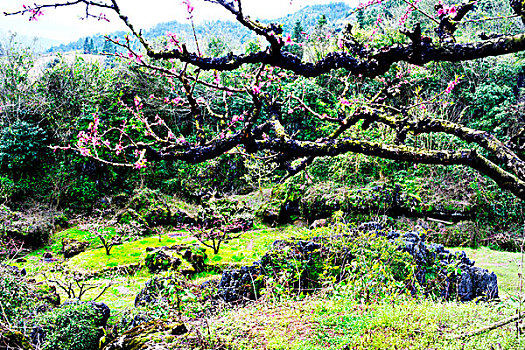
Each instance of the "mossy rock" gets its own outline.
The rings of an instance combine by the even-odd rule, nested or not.
[[[157,273],[163,271],[171,270],[175,270],[181,265],[181,261],[178,257],[174,257],[168,254],[162,250],[153,250],[155,251],[148,252],[145,258],[145,264],[151,273]]]
[[[0,323],[0,349],[10,349],[29,350],[33,350],[34,348],[30,341],[30,339],[20,332],[11,330],[7,328]]]
[[[145,236],[154,233],[153,229],[150,227],[149,223],[145,220],[143,216],[133,209],[129,208],[126,208],[117,213],[116,218],[116,222],[123,224],[131,224],[133,221],[139,225],[134,225],[140,227],[140,231],[139,236]]]
[[[169,343],[173,338],[189,333],[184,323],[171,323],[171,324],[161,320],[155,320],[143,323],[122,334],[121,336],[115,339],[103,348],[105,350],[150,350],[163,348],[163,344]]]
[[[54,229],[54,214],[46,211],[34,212],[33,211],[25,213],[13,211],[3,204],[0,208],[0,235],[3,235],[23,241],[25,247],[40,247],[47,243]]]
[[[179,272],[169,272],[163,276],[153,277],[146,282],[144,288],[136,295],[134,303],[136,307],[142,306],[147,307],[162,304],[163,307],[173,307],[179,302],[177,293],[187,287],[187,281]]]
[[[61,299],[59,294],[57,292],[56,286],[50,285],[44,283],[40,283],[40,284],[35,285],[35,292],[39,299],[44,301],[56,307],[58,307],[60,304]]]
[[[151,226],[155,226],[169,223],[171,219],[171,211],[166,201],[159,192],[146,188],[136,190],[127,207],[134,210]]]
[[[195,224],[195,218],[185,210],[177,207],[176,203],[166,200],[160,192],[145,188],[136,191],[125,207],[117,215],[117,221],[124,223],[128,223],[134,220],[151,231],[151,227],[162,225],[171,225],[178,226],[184,224]]]
[[[173,249],[179,253],[187,262],[191,264],[196,274],[197,273],[202,272],[206,270],[206,266],[205,261],[207,258],[206,249],[198,245],[175,245],[169,248]]]
[[[66,258],[67,259],[79,254],[85,251],[87,247],[89,247],[90,243],[68,238],[63,238],[62,241],[62,249],[61,251],[65,259]]]

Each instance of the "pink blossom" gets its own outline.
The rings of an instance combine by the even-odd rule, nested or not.
[[[449,82],[447,87],[444,91],[445,94],[450,94],[455,87],[459,82],[459,77],[456,76],[456,77],[453,81]]]
[[[232,121],[233,123],[237,122],[244,121],[244,116],[241,115],[239,116],[236,115],[232,117]]]
[[[94,116],[94,128],[97,129],[100,123],[100,118],[98,116]]]
[[[143,159],[139,159],[136,163],[135,161],[134,166],[135,169],[139,169],[146,168],[147,159],[145,158],[141,158]]]
[[[136,108],[141,109],[142,109],[142,105],[140,97],[136,96],[134,99],[134,103]]]
[[[115,148],[115,154],[118,155],[120,154],[123,149],[123,146],[119,143]]]
[[[438,5],[441,5],[438,10],[437,13],[439,17],[444,17],[442,16],[450,15],[450,18],[455,18],[457,14],[457,10],[455,6],[450,6],[442,3],[442,1],[439,1]]]
[[[167,139],[171,139],[175,138],[174,134],[170,131],[168,131],[167,137],[169,138]]]
[[[182,3],[183,4],[187,6],[187,11],[189,15],[188,19],[191,19],[192,17],[192,12],[194,11],[194,7],[191,5],[191,1],[189,0],[183,0]]]
[[[341,98],[340,100],[340,104],[344,106],[350,106],[351,104],[352,103],[344,98]]]
[[[255,94],[259,94],[261,93],[261,89],[262,85],[261,84],[257,86],[255,86],[253,87],[253,91]]]
[[[342,39],[340,37],[337,42],[337,45],[339,49],[343,49],[344,43]]]
[[[290,34],[288,33],[285,38],[285,41],[284,41],[286,45],[293,45],[293,41]]]
[[[154,99],[155,97],[154,93],[153,95],[152,93],[149,97],[150,99]]]
[[[203,104],[205,103],[205,99],[202,97],[200,97],[196,99],[196,102],[199,104]]]
[[[186,143],[186,139],[182,136],[179,136],[181,137],[177,138],[176,142],[180,144]]]

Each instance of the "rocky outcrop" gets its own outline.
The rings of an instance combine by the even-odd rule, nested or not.
[[[0,206],[0,235],[5,236],[22,241],[25,247],[39,247],[48,242],[49,238],[55,227],[55,223],[59,220],[64,221],[55,213],[44,211],[37,212],[35,211],[24,213],[12,210],[5,206]]]
[[[168,348],[162,345],[173,341],[175,337],[186,334],[189,331],[183,323],[168,323],[161,320],[152,320],[154,321],[145,322],[125,332],[119,337],[113,340],[102,349],[107,350],[148,350]]]
[[[164,251],[160,249],[156,249],[148,252],[145,258],[145,265],[151,273],[157,273],[163,271],[171,270],[175,270],[181,265],[182,261],[177,257],[172,256],[168,254]]]
[[[425,294],[439,295],[444,300],[456,299],[462,301],[468,301],[480,298],[487,300],[498,298],[498,287],[496,275],[484,269],[474,266],[474,262],[468,258],[464,252],[453,253],[445,249],[442,245],[426,243],[423,234],[419,232],[405,232],[387,231],[379,223],[366,223],[355,229],[353,234],[366,234],[386,237],[390,244],[395,245],[398,250],[408,253],[412,257],[415,270],[415,279]],[[239,301],[245,299],[256,300],[267,276],[279,276],[283,271],[294,270],[289,268],[296,261],[301,261],[301,274],[289,275],[280,283],[296,290],[311,290],[316,288],[316,277],[319,272],[319,265],[329,262],[320,261],[320,257],[330,256],[330,254],[320,254],[334,248],[327,244],[328,239],[324,237],[319,237],[314,241],[295,240],[274,242],[272,250],[252,265],[224,272],[218,287],[217,297],[229,302]],[[340,247],[332,262],[338,265],[351,263],[352,255],[345,247]],[[409,291],[415,292],[415,288]]]
[[[164,303],[169,304],[173,302],[177,292],[180,291],[185,284],[184,278],[180,274],[172,273],[167,276],[161,277],[154,277],[147,281],[144,288],[139,292],[135,298],[135,307],[145,306],[152,304]]]
[[[78,241],[78,240],[67,238],[63,238],[62,241],[62,249],[61,251],[65,259],[66,258],[67,259],[79,254],[85,251],[88,246],[89,248],[89,242]]]
[[[260,296],[259,292],[262,285],[262,279],[265,275],[259,263],[255,263],[253,266],[244,266],[239,269],[236,269],[223,272],[221,279],[218,286],[217,296],[227,302],[233,302],[241,300],[256,300]]]
[[[203,272],[206,268],[205,260],[207,259],[206,249],[198,245],[175,245],[169,248],[176,251],[179,254],[189,263],[190,263],[193,268],[195,273]]]
[[[403,234],[392,231],[387,234],[388,239],[399,245],[399,249],[406,251],[413,257],[416,267],[416,278],[420,285],[427,288],[432,283],[427,276],[434,273],[442,282],[441,286],[435,286],[440,288],[440,294],[443,299],[448,300],[456,297],[461,301],[469,301],[477,298],[490,299],[498,298],[499,294],[498,288],[497,277],[493,272],[474,266],[475,262],[469,259],[464,252],[453,253],[446,249],[441,244],[425,243],[424,236],[417,232],[408,232]]]
[[[145,188],[136,191],[133,196],[124,208],[117,215],[118,222],[128,223],[130,220],[134,220],[148,227],[153,227],[161,225],[167,225],[180,226],[186,224],[194,224],[195,220],[188,212],[173,205],[173,203],[167,201],[159,192]]]

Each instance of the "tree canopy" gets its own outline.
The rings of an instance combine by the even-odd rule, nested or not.
[[[252,154],[277,163],[291,175],[301,171],[317,157],[331,156],[349,152],[417,163],[469,166],[490,177],[502,188],[509,190],[521,199],[525,198],[525,155],[520,143],[525,129],[519,129],[505,139],[490,130],[477,129],[467,125],[462,118],[448,118],[452,109],[445,100],[462,81],[462,76],[451,76],[449,81],[423,85],[429,78],[427,70],[437,64],[453,64],[495,56],[520,53],[525,50],[525,9],[521,1],[497,1],[500,14],[489,13],[487,1],[471,1],[458,4],[414,0],[392,1],[372,0],[356,9],[347,22],[336,28],[327,28],[326,18],[321,18],[312,33],[285,33],[278,23],[262,23],[243,11],[242,0],[206,0],[212,6],[221,6],[232,14],[239,23],[259,37],[241,50],[227,52],[227,44],[217,38],[211,50],[206,51],[196,34],[184,39],[169,31],[162,41],[148,41],[122,11],[117,0],[41,1],[8,14],[22,14],[36,20],[44,9],[84,5],[87,18],[106,19],[104,12],[114,11],[132,33],[125,40],[107,39],[120,47],[119,55],[146,72],[161,79],[171,89],[162,95],[134,96],[119,102],[129,117],[114,124],[104,120],[95,112],[87,130],[80,131],[75,144],[61,147],[74,150],[105,163],[140,168],[158,160],[198,163],[232,152]],[[181,123],[165,120],[161,112],[166,107],[174,108],[190,126],[184,128]],[[442,135],[446,142],[423,142],[422,136]],[[194,9],[189,0],[184,0],[190,22]],[[366,11],[371,22],[367,27],[363,15]]]

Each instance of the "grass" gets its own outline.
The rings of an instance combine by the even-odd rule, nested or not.
[[[58,233],[53,236],[50,245],[29,254],[25,256],[26,262],[17,264],[20,268],[25,267],[29,274],[39,281],[44,281],[49,274],[59,262],[46,264],[41,261],[43,253],[49,251],[58,257],[62,247],[61,242],[63,237],[92,242],[89,249],[67,260],[63,264],[71,270],[83,272],[93,272],[117,266],[122,266],[137,263],[142,263],[145,256],[147,247],[155,247],[168,246],[176,244],[191,244],[198,243],[196,238],[185,236],[185,231],[179,231],[176,236],[163,235],[160,241],[157,235],[143,238],[115,246],[108,257],[97,238],[88,241],[89,233],[76,228],[72,228]],[[255,230],[247,232],[238,239],[233,240],[222,246],[219,254],[214,255],[212,249],[207,249],[208,258],[207,263],[212,266],[217,266],[217,269],[194,276],[194,283],[199,284],[207,280],[218,278],[223,268],[233,266],[250,264],[262,256],[276,239],[297,235],[298,231],[291,227],[275,229],[259,227]],[[90,291],[84,296],[82,300],[90,300],[96,297],[107,283],[112,285],[100,299],[106,303],[112,308],[121,309],[133,306],[135,295],[143,288],[145,283],[152,275],[144,268],[138,273],[133,276],[116,276],[112,278],[99,278],[86,283],[99,285],[99,287]],[[68,297],[64,292],[59,290],[63,301]],[[62,278],[60,271],[52,274],[56,278]],[[189,264],[183,262],[182,269],[190,268]]]
[[[159,242],[159,236],[152,236],[129,242],[113,247],[109,256],[105,252],[104,248],[91,249],[76,256],[69,259],[65,264],[71,268],[85,271],[95,271],[114,266],[120,266],[140,262],[145,255],[145,251],[147,247],[155,247],[168,246],[176,244],[193,244],[198,242],[194,237],[186,236],[186,231],[179,231],[180,236],[173,236],[163,235]],[[216,265],[221,268],[232,265],[248,265],[257,260],[267,251],[275,240],[290,237],[298,234],[297,230],[290,227],[279,229],[265,228],[246,232],[239,238],[223,244],[218,254],[214,255],[212,248],[207,248],[206,251],[208,258],[206,262],[210,265]]]
[[[326,349],[396,349],[488,349],[492,348],[518,349],[516,334],[510,326],[462,341],[447,340],[446,336],[471,330],[504,318],[516,310],[518,304],[513,296],[520,292],[517,288],[518,264],[521,258],[521,254],[496,251],[485,248],[474,249],[452,248],[453,251],[464,250],[477,265],[497,273],[502,301],[496,304],[454,303],[443,303],[404,297],[391,301],[379,300],[365,303],[342,291],[333,291],[299,300],[291,300],[275,303],[268,299],[236,310],[231,310],[211,320],[210,328],[214,337],[234,349],[299,349],[303,350]],[[306,236],[309,232],[294,227],[270,228],[259,226],[222,246],[219,254],[215,255],[207,248],[208,259],[206,263],[219,268],[193,276],[192,283],[198,285],[207,280],[219,278],[220,270],[227,266],[248,265],[259,259],[277,239]],[[96,240],[92,240],[90,249],[64,262],[72,270],[95,271],[109,267],[127,265],[143,261],[146,247],[168,246],[175,244],[191,244],[197,241],[192,237],[184,236],[184,232],[179,236],[153,236],[115,246],[108,257]],[[117,313],[133,307],[135,297],[151,276],[147,270],[143,269],[132,276],[116,275],[112,278],[101,278],[87,282],[100,286],[84,295],[83,300],[90,300],[96,297],[106,284],[112,284],[100,299]],[[18,265],[26,267],[30,275],[42,280],[38,272],[49,269],[52,265],[43,265],[40,260],[43,251],[60,252],[62,236],[86,241],[86,232],[73,228],[57,233],[50,245],[27,256],[27,262]]]
[[[459,340],[450,339],[452,335],[465,333],[504,318],[512,314],[514,309],[508,304],[443,303],[400,296],[394,299],[363,303],[343,292],[337,295],[329,294],[312,296],[302,300],[273,303],[259,302],[247,307],[230,311],[211,321],[212,336],[233,349],[286,349],[309,350],[334,349],[514,349],[521,349],[514,326],[503,327],[481,335]]]
[[[73,257],[66,262],[66,266],[76,270],[87,271],[96,271],[115,266],[121,266],[141,262],[145,256],[147,247],[157,247],[173,245],[187,242],[187,239],[179,237],[173,238],[163,236],[159,242],[159,236],[152,236],[129,242],[113,247],[110,255],[107,255],[104,248],[93,249],[82,253]]]

